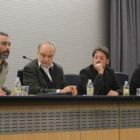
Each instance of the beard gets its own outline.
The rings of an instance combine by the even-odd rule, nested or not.
[[[3,60],[8,58],[10,51],[9,50],[5,50],[7,51],[0,52],[0,58]],[[8,54],[5,54],[6,53]]]

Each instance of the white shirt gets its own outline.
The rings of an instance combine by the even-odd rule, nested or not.
[[[49,71],[49,68],[53,67],[53,63],[47,68],[48,67],[44,67],[38,60],[38,63],[39,67],[40,67],[44,70],[51,82],[52,82],[52,78]]]
[[[51,82],[52,82],[52,78],[49,71],[49,68],[53,67],[53,62],[48,68],[44,67],[38,60],[38,63],[39,67],[40,67],[44,70]],[[60,91],[60,89],[58,89],[57,88],[56,93],[59,93]]]

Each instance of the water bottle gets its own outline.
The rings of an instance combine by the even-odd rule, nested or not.
[[[128,81],[125,81],[125,83],[123,87],[123,95],[126,96],[130,95],[129,88],[129,86]]]
[[[94,89],[93,84],[91,79],[88,79],[87,88],[87,96],[93,96],[94,92]]]
[[[18,77],[16,77],[15,85],[14,90],[14,95],[16,96],[20,96],[21,94],[21,85],[20,78]]]

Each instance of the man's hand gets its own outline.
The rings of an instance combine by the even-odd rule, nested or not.
[[[118,96],[120,94],[117,92],[112,90],[111,89],[107,95],[108,96]]]
[[[103,74],[104,70],[104,69],[101,63],[97,63],[99,64],[94,65],[94,68],[99,72],[97,73]]]
[[[14,92],[13,90],[10,94],[10,96],[14,96]]]
[[[6,95],[6,91],[5,93],[1,88],[0,91],[0,96],[5,96]]]
[[[75,95],[73,96],[77,95],[77,91],[76,86],[68,86],[66,87],[59,92],[61,93],[72,92],[72,95]]]

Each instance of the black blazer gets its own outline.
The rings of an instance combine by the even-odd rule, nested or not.
[[[80,71],[80,81],[78,87],[78,94],[86,94],[86,87],[88,80],[88,79],[92,79],[92,80],[94,87],[94,95],[106,95],[108,94],[110,90],[115,90],[113,91],[120,90],[121,92],[118,92],[121,94],[122,93],[122,90],[120,85],[118,81],[115,76],[114,70],[108,67],[105,68],[104,73],[103,75],[98,74],[97,69],[96,71],[92,64],[91,66],[90,64],[90,66],[89,66],[85,68]]]
[[[51,74],[52,80],[53,88],[50,88],[49,84],[47,83],[45,78],[46,78],[42,72],[41,72],[39,67],[38,64],[38,59],[34,60],[34,64],[33,62],[28,63],[24,68],[23,71],[23,85],[25,85],[29,86],[29,94],[33,94],[44,93],[48,94],[56,92],[57,89],[62,89],[66,86],[68,85],[68,84],[64,76],[63,70],[61,66],[55,63],[52,64],[54,64],[52,70]]]
[[[134,71],[130,80],[130,94],[132,95],[136,95],[136,89],[139,88],[140,88],[140,64]]]

